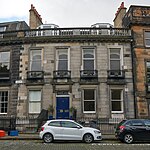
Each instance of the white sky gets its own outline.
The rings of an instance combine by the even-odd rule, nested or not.
[[[113,24],[113,20],[115,16],[115,14],[118,8],[123,0],[0,0],[0,23],[5,22],[23,20],[27,22],[28,25],[29,15],[29,9],[31,8],[31,4],[33,4],[38,12],[41,16],[43,20],[43,23],[53,23],[58,25],[61,27],[89,27],[93,24],[98,23],[109,23]],[[137,5],[150,6],[150,0],[124,0],[125,7],[128,9],[130,5]]]

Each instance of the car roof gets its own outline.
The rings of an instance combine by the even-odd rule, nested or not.
[[[51,120],[47,120],[47,122],[58,121],[67,121],[76,122],[74,120],[66,119],[55,119]]]

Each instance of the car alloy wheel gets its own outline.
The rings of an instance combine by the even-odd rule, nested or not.
[[[129,144],[133,142],[133,136],[130,134],[125,134],[124,137],[124,142]]]
[[[53,137],[52,134],[48,133],[46,133],[43,137],[44,142],[47,143],[51,143],[53,141]]]
[[[93,142],[93,136],[90,134],[88,133],[84,135],[83,140],[85,143],[89,143]]]

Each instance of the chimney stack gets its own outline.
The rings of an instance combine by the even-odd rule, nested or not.
[[[31,5],[31,9],[29,10],[30,14],[29,19],[29,25],[31,29],[35,29],[42,24],[44,24],[42,22],[42,18],[41,17],[33,5],[32,3]]]
[[[126,14],[126,9],[128,8],[124,7],[124,2],[122,2],[115,15],[115,19],[113,20],[114,22],[114,27],[117,28],[122,28],[122,20],[125,14]]]

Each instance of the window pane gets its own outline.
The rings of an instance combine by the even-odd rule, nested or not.
[[[41,65],[42,67],[42,51],[40,50],[32,50],[30,54],[31,54],[30,58],[30,62],[31,68],[30,67],[31,71],[41,71],[42,69]]]
[[[68,70],[68,61],[64,60],[59,60],[58,65],[58,70]]]
[[[119,101],[112,101],[112,111],[121,111],[121,102]]]
[[[119,49],[111,48],[110,50],[110,54],[116,54],[120,55],[120,49],[118,48]]]
[[[120,62],[121,64],[120,59],[120,49],[110,49],[110,69],[113,70],[120,70],[121,65]]]
[[[39,102],[40,103],[35,102],[37,103],[31,103],[30,101],[29,106],[29,113],[40,113],[41,109],[41,103]]]
[[[94,50],[92,49],[84,49],[83,52],[83,58],[94,58]]]
[[[94,70],[94,60],[84,60],[84,70]]]
[[[58,67],[57,65],[57,70],[68,70],[68,49],[60,49],[62,50],[57,50],[57,63]]]
[[[120,70],[120,60],[111,60],[110,63],[110,69],[113,70]]]
[[[150,32],[146,31],[145,34],[145,38],[150,38]]]
[[[146,46],[150,46],[150,32],[146,31],[145,34],[145,44]]]
[[[120,55],[116,54],[111,54],[110,57],[112,59],[120,59]]]
[[[111,90],[111,99],[114,100],[121,100],[121,90]]]
[[[94,57],[94,49],[83,49],[83,59],[82,57],[83,61],[82,59],[83,63],[83,70],[94,70],[95,66],[94,65],[95,60]]]
[[[66,54],[61,54],[63,55],[59,55],[59,59],[66,59],[67,61],[68,57]]]
[[[0,32],[2,32],[6,30],[6,27],[0,27]]]
[[[10,56],[10,52],[1,52],[0,55],[0,68],[1,66],[0,70],[3,71],[8,71],[9,70]]]
[[[29,91],[29,100],[32,101],[41,101],[41,91]]]
[[[95,91],[94,93],[95,90],[91,89],[86,89],[88,90],[84,90],[84,100],[95,100],[95,93],[94,95]]]
[[[31,67],[31,71],[41,71],[41,61],[32,61]]]
[[[7,113],[8,103],[8,91],[0,91],[0,113]]]
[[[147,82],[150,83],[150,62],[146,62],[147,72]]]
[[[95,111],[95,101],[84,101],[84,111]]]
[[[150,46],[150,39],[146,39],[145,42],[146,46]]]
[[[0,61],[3,62],[9,62],[10,54],[10,52],[3,52],[1,53],[1,57]]]

